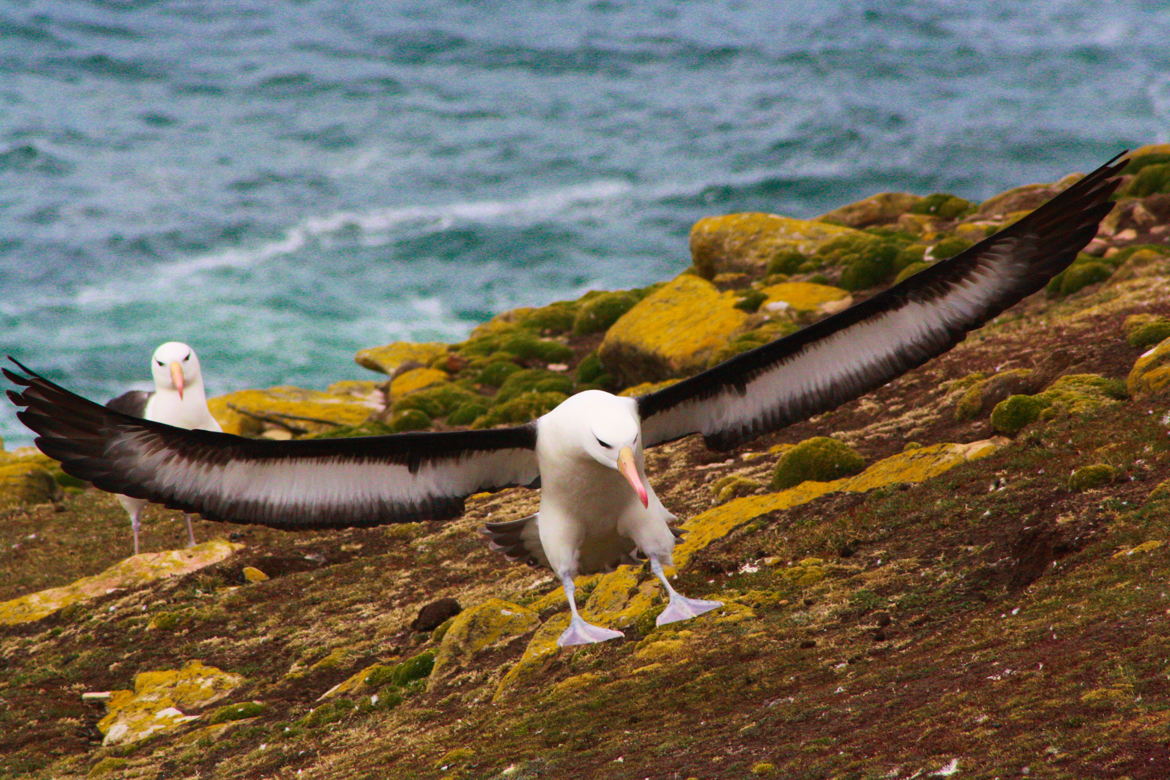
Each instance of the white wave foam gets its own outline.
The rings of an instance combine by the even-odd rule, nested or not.
[[[313,242],[325,242],[345,232],[354,231],[364,246],[380,246],[394,239],[391,231],[409,226],[438,232],[459,223],[522,222],[541,217],[555,215],[608,202],[626,195],[632,189],[628,183],[612,180],[600,180],[509,200],[488,200],[424,206],[392,207],[367,211],[340,211],[329,215],[306,218],[273,240],[251,247],[233,248],[156,265],[146,277],[130,282],[124,279],[91,285],[78,291],[74,300],[82,306],[99,306],[134,299],[136,291],[159,291],[174,282],[184,282],[193,274],[229,268],[246,268],[299,251]]]

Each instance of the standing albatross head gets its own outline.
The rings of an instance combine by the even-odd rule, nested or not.
[[[172,341],[160,345],[153,354],[151,361],[151,369],[156,391],[176,391],[181,400],[184,395],[185,388],[201,382],[201,371],[199,361],[192,348],[186,344]]]
[[[542,425],[555,426],[564,433],[557,439],[565,446],[578,446],[592,459],[603,466],[617,471],[630,485],[644,508],[649,504],[647,486],[638,466],[641,428],[634,399],[619,397],[603,391],[591,390],[582,392],[572,397],[545,416]]]

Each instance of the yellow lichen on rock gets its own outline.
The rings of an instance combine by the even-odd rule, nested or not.
[[[921,196],[900,192],[882,192],[835,209],[821,216],[817,220],[858,228],[893,222],[922,200]]]
[[[442,680],[463,667],[479,653],[531,631],[539,625],[539,617],[533,610],[495,597],[457,614],[445,634],[436,653],[434,666],[431,678],[432,682]]]
[[[21,459],[7,461],[0,463],[0,507],[34,504],[51,503],[60,497],[61,490],[50,471],[34,461]]]
[[[522,656],[503,676],[493,697],[493,703],[505,700],[518,689],[538,679],[561,648],[557,644],[558,637],[569,626],[569,616],[567,612],[553,617],[540,626],[526,647]]]
[[[72,604],[103,596],[114,590],[141,585],[167,577],[187,574],[222,560],[244,546],[222,539],[214,539],[191,548],[139,554],[126,559],[98,574],[80,579],[70,584],[30,594],[0,603],[0,626],[31,622],[42,618]]]
[[[1135,363],[1126,380],[1126,388],[1133,397],[1146,397],[1162,394],[1170,383],[1170,339],[1166,339],[1141,355]]]
[[[181,669],[143,672],[135,676],[133,691],[115,691],[107,705],[108,713],[96,724],[104,736],[103,745],[118,745],[136,742],[160,732],[170,730],[198,717],[184,712],[199,709],[224,698],[243,683],[244,677],[190,660]]]
[[[245,566],[242,570],[242,574],[245,580],[250,583],[256,583],[265,581],[269,579],[269,576],[261,570],[252,566]]]
[[[238,391],[209,399],[207,406],[226,432],[238,435],[253,436],[261,435],[270,427],[282,428],[296,432],[319,432],[340,426],[355,426],[365,422],[378,407],[368,402],[349,395],[328,393],[288,386],[281,386],[262,390],[252,389]]]
[[[599,350],[602,363],[626,384],[661,380],[703,370],[712,354],[745,328],[750,315],[734,306],[738,298],[734,292],[722,293],[711,283],[692,275],[681,275],[642,300],[615,322],[606,333]]]
[[[1127,557],[1137,554],[1153,551],[1163,546],[1164,542],[1161,540],[1149,540],[1131,548],[1127,548],[1114,553],[1111,557],[1115,559]]]
[[[355,361],[363,367],[386,374],[393,377],[401,370],[415,367],[432,365],[434,361],[448,354],[449,348],[445,343],[425,343],[395,342],[383,346],[373,347],[361,350],[355,355]]]
[[[392,380],[390,387],[391,397],[396,399],[413,392],[449,381],[449,375],[445,372],[437,369],[427,368],[416,368],[402,372]]]
[[[641,566],[623,565],[601,577],[582,609],[582,615],[588,620],[619,630],[629,627],[644,613],[655,605],[655,600],[659,595],[660,587],[655,579],[641,580]]]
[[[850,293],[842,288],[809,282],[784,282],[761,288],[760,292],[768,296],[760,308],[766,307],[770,304],[780,302],[788,304],[793,310],[810,312],[819,310],[826,304],[851,299]]]
[[[920,482],[939,475],[962,463],[989,455],[1006,443],[1006,439],[997,438],[964,444],[944,443],[915,449],[896,454],[873,464],[859,474],[828,482],[807,481],[788,489],[772,493],[735,499],[706,511],[685,523],[686,536],[674,549],[675,566],[683,566],[692,555],[740,525],[764,514],[797,506],[832,492],[864,492],[893,484]]]
[[[770,214],[749,212],[703,218],[694,224],[690,233],[690,247],[694,266],[699,275],[709,280],[720,273],[742,271],[758,273],[764,270],[772,258],[783,251],[794,251],[811,255],[818,247],[837,237],[858,232],[851,228],[824,222],[796,219]]]

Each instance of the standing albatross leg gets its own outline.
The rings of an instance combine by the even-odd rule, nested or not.
[[[558,646],[562,647],[600,642],[612,639],[625,637],[622,632],[588,623],[579,615],[575,601],[575,585],[571,574],[562,574],[561,578],[571,615],[570,624],[560,636],[557,641]]]
[[[191,513],[184,513],[184,517],[186,522],[186,526],[188,533],[188,547],[192,547],[196,546],[196,542],[193,530],[192,517]]]
[[[669,603],[656,619],[656,625],[661,626],[669,623],[692,618],[724,605],[719,601],[694,599],[683,596],[671,585],[663,570],[663,565],[658,556],[650,556],[651,569],[663,584],[669,596]]]

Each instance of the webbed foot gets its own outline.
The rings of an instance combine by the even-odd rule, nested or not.
[[[656,620],[656,625],[660,626],[670,623],[692,618],[722,606],[723,602],[688,598],[673,591],[667,606],[659,615]]]
[[[569,625],[557,640],[557,645],[563,647],[600,642],[625,637],[622,632],[591,624],[574,615]]]

